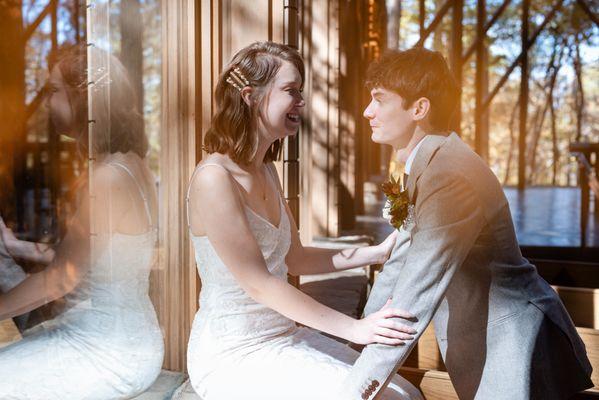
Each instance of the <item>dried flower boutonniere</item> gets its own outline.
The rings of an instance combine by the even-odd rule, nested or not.
[[[413,205],[410,204],[408,190],[406,189],[402,190],[401,183],[390,176],[390,180],[382,184],[382,189],[387,198],[386,204],[383,209],[383,217],[389,221],[391,225],[397,229],[407,225],[411,222],[411,215],[413,212]]]

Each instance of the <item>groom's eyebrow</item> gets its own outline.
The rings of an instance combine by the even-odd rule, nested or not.
[[[379,100],[384,98],[384,93],[380,91],[376,90],[373,90],[371,94],[373,98]]]

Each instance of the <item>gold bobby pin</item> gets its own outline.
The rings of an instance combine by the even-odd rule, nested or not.
[[[245,87],[250,85],[249,81],[247,79],[238,67],[235,67],[231,72],[230,70],[229,76],[226,81],[233,86],[239,91],[240,91]]]

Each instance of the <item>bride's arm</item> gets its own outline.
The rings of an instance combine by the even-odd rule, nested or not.
[[[388,259],[397,237],[397,230],[394,230],[384,241],[377,245],[364,247],[359,247],[343,249],[329,249],[313,247],[304,247],[301,242],[296,225],[290,211],[287,206],[286,208],[292,228],[292,237],[290,250],[286,259],[290,274],[297,276],[333,272],[376,264],[382,264]]]
[[[69,225],[69,229],[63,240],[57,249],[55,258],[45,269],[40,272],[30,275],[18,285],[0,296],[0,320],[11,318],[26,313],[63,296],[75,288],[82,276],[84,268],[87,268],[89,255],[88,212],[88,202],[86,198]]]
[[[381,243],[377,245],[364,247],[358,247],[343,249],[331,249],[303,246],[299,237],[297,226],[290,210],[287,204],[284,205],[291,225],[291,231],[292,237],[290,250],[286,258],[286,262],[290,274],[295,276],[316,274],[333,272],[376,264],[383,264],[388,258],[395,243],[397,236],[397,231],[395,230]],[[272,163],[269,167],[274,176],[276,176],[276,172]],[[282,189],[280,183],[277,178],[279,189],[282,194]]]
[[[99,168],[96,173],[94,180],[96,195],[93,210],[93,216],[90,212],[90,197],[85,192],[75,215],[69,221],[67,232],[57,249],[52,261],[44,270],[30,275],[18,285],[5,293],[0,294],[0,320],[17,316],[26,313],[63,296],[72,291],[79,283],[91,265],[90,238],[90,216],[94,222],[95,232],[104,231],[109,220],[118,221],[123,207],[117,206],[124,203],[125,194],[120,184],[115,184],[115,175],[112,171],[105,168]],[[107,207],[108,203],[114,207]]]
[[[251,231],[238,193],[227,171],[218,167],[208,166],[197,173],[191,184],[190,203],[194,214],[200,217],[207,236],[219,257],[231,272],[237,281],[247,294],[255,300],[299,323],[357,343],[375,343],[400,344],[404,340],[412,338],[407,334],[412,332],[406,327],[391,320],[392,316],[410,318],[408,313],[388,308],[378,312],[370,319],[356,320],[324,305],[319,303],[283,280],[270,274],[260,249]]]
[[[47,265],[53,261],[55,253],[49,244],[42,243],[37,243],[20,240],[14,236],[13,232],[4,223],[3,219],[0,216],[0,239],[2,239],[9,253],[12,257]]]

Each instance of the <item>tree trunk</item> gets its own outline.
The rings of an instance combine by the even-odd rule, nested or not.
[[[564,49],[562,45],[560,49],[558,57],[558,40],[556,36],[554,40],[554,46],[550,60],[547,66],[546,73],[547,75],[551,74],[544,85],[545,89],[548,93],[544,104],[542,110],[539,108],[535,117],[535,119],[531,149],[530,156],[530,183],[534,182],[537,173],[536,166],[536,160],[538,144],[544,124],[545,118],[550,106],[553,96],[553,91],[555,86],[557,75],[559,71]]]
[[[515,140],[514,129],[515,116],[517,111],[519,107],[519,100],[515,104],[510,117],[509,127],[510,135],[510,144],[508,153],[508,157],[506,165],[506,170],[503,182],[503,186],[508,184],[513,154]]]
[[[400,30],[401,28],[401,17],[402,13],[401,0],[386,0],[387,26],[387,48],[392,49],[399,49],[399,47],[401,36]]]
[[[557,180],[557,175],[559,159],[559,150],[557,144],[557,138],[556,119],[554,103],[553,94],[553,90],[550,94],[549,106],[550,106],[551,129],[552,141],[552,152],[553,156],[552,171],[552,186],[556,186]]]
[[[437,26],[434,32],[433,43],[433,49],[437,51],[444,51],[443,34],[444,25],[442,20]],[[444,0],[435,0],[435,13],[438,13],[441,8],[442,8],[444,4]]]
[[[580,54],[580,39],[577,33],[575,36],[575,47],[574,68],[576,76],[575,96],[576,120],[576,142],[580,142],[582,135],[582,128],[584,113],[585,100],[582,79],[582,62]]]

